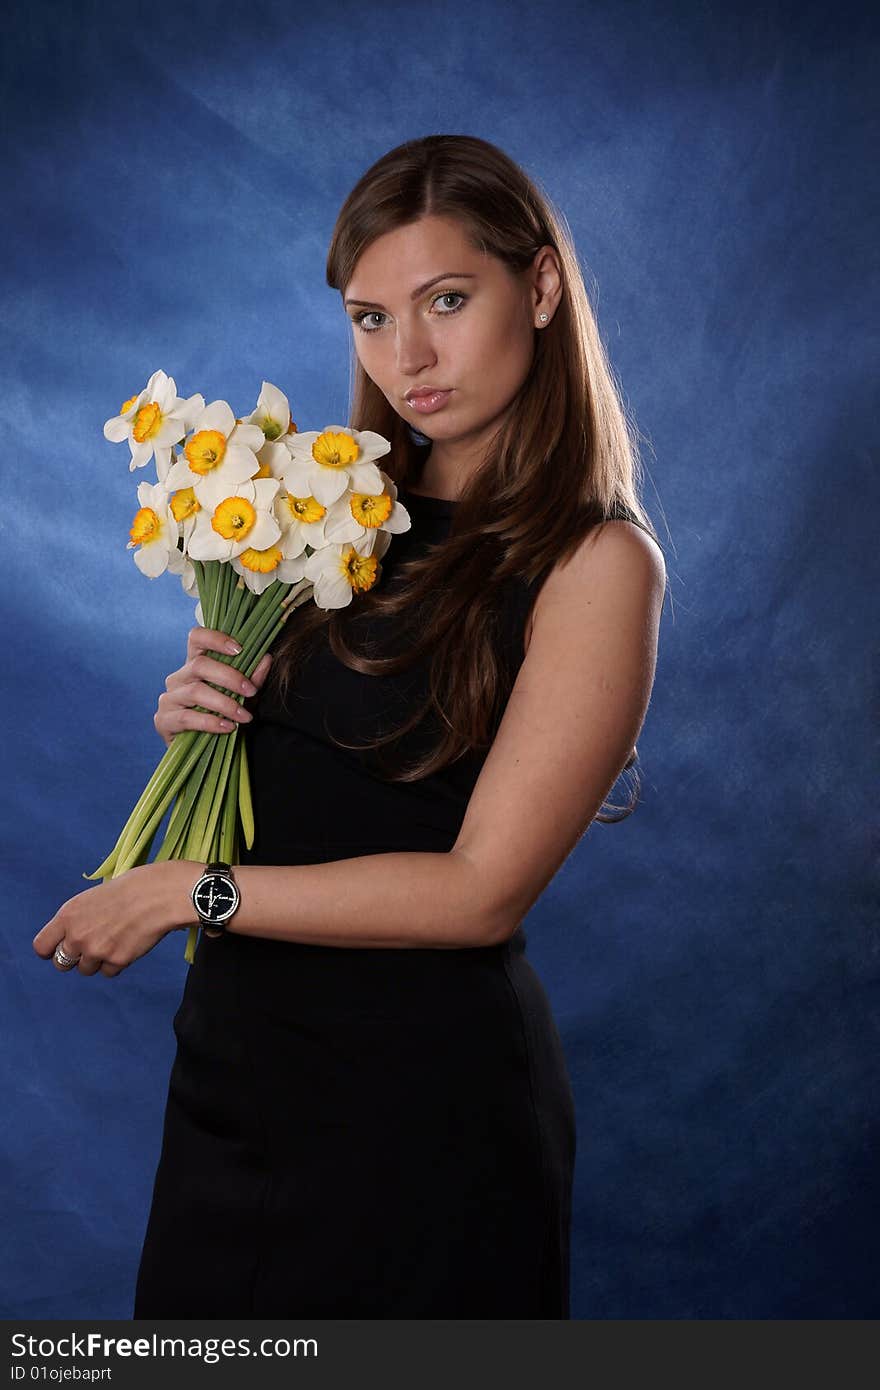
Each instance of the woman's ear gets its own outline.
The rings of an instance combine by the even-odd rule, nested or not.
[[[540,248],[533,259],[531,270],[532,284],[531,288],[533,309],[536,321],[542,313],[548,314],[548,319],[543,321],[545,323],[552,319],[562,293],[562,272],[557,252],[550,244]]]

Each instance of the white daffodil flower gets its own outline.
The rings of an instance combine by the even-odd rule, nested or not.
[[[188,544],[195,528],[197,515],[201,509],[201,505],[198,500],[192,487],[185,487],[168,494],[167,500],[173,515],[179,526],[179,530],[184,542],[184,553],[188,552]]]
[[[377,493],[347,492],[329,507],[324,522],[324,535],[327,542],[340,543],[362,540],[370,531],[381,530],[396,535],[411,529],[411,519],[409,513],[397,500],[397,487],[391,479],[381,474],[386,489]]]
[[[264,445],[264,436],[258,427],[237,420],[227,402],[218,399],[205,407],[193,424],[193,432],[184,446],[184,456],[176,460],[164,480],[169,492],[192,487],[201,506],[208,506],[208,494],[217,482],[231,494],[239,483],[252,478],[260,468],[255,451]]]
[[[326,544],[327,540],[324,531],[324,523],[328,510],[312,496],[304,497],[295,496],[282,488],[275,499],[273,510],[284,535],[291,529],[303,548],[308,545],[313,549],[317,549]]]
[[[290,431],[291,421],[289,402],[285,394],[272,384],[264,380],[258,400],[257,407],[253,413],[245,418],[245,422],[260,427],[266,441],[275,441]]]
[[[243,579],[246,586],[256,594],[260,594],[278,579],[283,583],[296,583],[304,577],[306,564],[305,543],[299,536],[295,527],[290,526],[275,544],[264,549],[247,548],[231,561],[232,567]]]
[[[296,498],[280,489],[273,502],[273,514],[280,527],[281,535],[276,544],[263,550],[251,547],[232,560],[233,568],[242,576],[247,587],[258,595],[277,579],[284,583],[297,583],[304,577],[307,547],[314,550],[326,544],[323,532],[323,519],[327,511],[313,498]]]
[[[146,465],[155,454],[159,482],[164,484],[171,462],[171,447],[182,440],[205,405],[204,397],[198,393],[187,399],[178,398],[175,380],[160,370],[153,373],[144,389],[123,403],[119,415],[106,421],[103,430],[105,438],[112,442],[128,440],[131,450],[130,471]]]
[[[348,490],[369,493],[382,492],[382,477],[373,460],[390,451],[390,442],[374,431],[357,431],[344,426],[330,425],[323,431],[297,432],[283,436],[282,441],[291,456],[284,473],[284,483],[289,492],[298,496],[312,496],[327,508]]]
[[[190,597],[198,597],[198,585],[194,565],[187,557],[184,557],[184,562],[180,577],[183,590]],[[199,625],[204,625],[201,621]]]
[[[303,577],[311,581],[314,587],[313,598],[318,607],[326,609],[346,607],[350,603],[355,592],[368,591],[377,582],[380,572],[379,559],[391,543],[391,533],[374,529],[362,540],[344,544],[330,544],[310,555],[305,564]]]
[[[252,475],[257,478],[264,477],[272,477],[282,480],[285,469],[289,466],[290,456],[287,449],[283,443],[269,441],[265,441],[255,454],[259,467],[257,472]]]
[[[167,570],[180,574],[184,571],[185,559],[178,547],[179,528],[162,485],[143,482],[138,486],[138,499],[140,506],[132,521],[127,548],[135,550],[134,559],[136,565],[148,578],[156,578]]]
[[[272,504],[279,487],[276,479],[245,479],[230,489],[223,489],[218,478],[206,482],[207,488],[186,550],[192,560],[231,560],[249,548],[263,550],[275,544],[281,536],[281,529],[272,512]]]

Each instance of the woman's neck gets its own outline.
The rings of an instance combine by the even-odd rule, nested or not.
[[[409,490],[416,495],[424,495],[448,501],[456,501],[463,485],[461,469],[453,467],[444,470],[436,466],[434,445],[426,453],[413,475]]]

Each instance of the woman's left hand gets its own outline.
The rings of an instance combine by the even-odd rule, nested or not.
[[[183,861],[162,861],[135,867],[115,878],[85,890],[68,899],[33,939],[34,950],[42,958],[51,959],[59,943],[68,956],[79,957],[76,967],[81,974],[114,976],[152,949],[169,931],[188,926],[198,920],[192,904],[187,902],[187,887],[195,883],[201,866]]]

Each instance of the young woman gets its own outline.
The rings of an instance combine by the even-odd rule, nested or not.
[[[522,920],[593,820],[634,753],[652,690],[665,577],[662,553],[637,496],[638,455],[592,316],[575,252],[558,215],[522,170],[495,146],[468,136],[431,136],[396,147],[364,174],[341,208],[329,251],[328,282],[342,293],[357,356],[351,426],[381,432],[393,445],[383,462],[412,523],[384,555],[378,582],[340,610],[304,606],[248,684],[210,656],[226,649],[227,635],[197,627],[190,633],[186,663],[169,677],[154,722],[166,742],[182,729],[228,730],[246,721],[258,838],[233,871],[241,902],[222,933],[201,934],[174,1023],[177,1040],[160,1157],[137,1281],[134,1317],[567,1318],[575,1112],[562,1046],[546,995],[526,956]],[[84,974],[115,974],[194,916],[190,892],[205,866],[185,861],[146,865],[69,900],[34,941],[46,957],[61,943]]]

